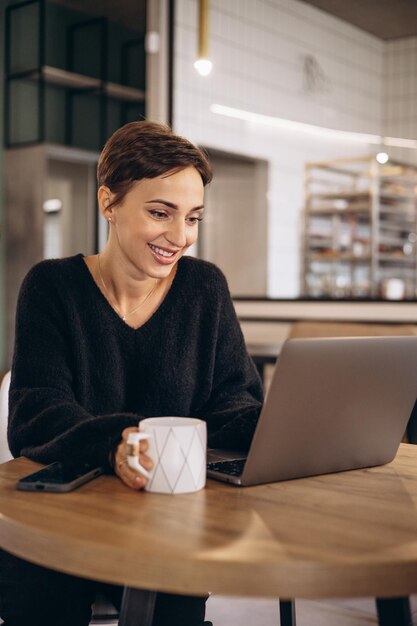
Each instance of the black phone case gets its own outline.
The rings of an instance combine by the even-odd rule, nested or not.
[[[57,476],[61,471],[59,462],[47,466],[21,479],[17,483],[17,489],[24,491],[62,493],[69,492],[102,474],[104,470],[102,467],[95,467],[83,468],[76,472],[76,476],[70,480],[63,482],[54,482],[48,481],[48,477],[42,477],[42,473],[47,469],[49,474],[55,464],[57,467]],[[39,475],[39,479],[34,481],[33,478]]]

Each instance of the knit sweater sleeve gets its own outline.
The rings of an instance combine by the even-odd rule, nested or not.
[[[207,421],[208,429],[208,443],[211,448],[248,449],[252,439],[263,402],[263,390],[261,381],[255,366],[247,351],[244,339],[229,291],[226,280],[222,273],[216,267],[217,275],[216,288],[219,303],[218,307],[217,340],[214,347],[215,351],[212,392],[208,401],[199,411],[199,416]]]
[[[31,270],[22,285],[19,297],[16,318],[16,334],[9,402],[8,438],[10,450],[14,456],[22,455],[39,462],[48,463],[55,461],[78,460],[100,465],[109,470],[109,454],[116,446],[125,427],[137,425],[139,416],[132,414],[92,415],[77,402],[73,390],[72,358],[65,318],[59,300],[55,296],[41,264]]]

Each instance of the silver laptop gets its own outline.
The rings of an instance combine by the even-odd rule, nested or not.
[[[243,486],[247,486],[379,465],[388,463],[395,457],[417,396],[417,337],[362,337],[358,338],[297,339],[286,341],[280,355],[247,457],[226,451],[208,450],[208,477]]]

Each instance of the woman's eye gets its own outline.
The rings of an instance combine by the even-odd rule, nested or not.
[[[167,218],[167,213],[164,211],[155,210],[151,210],[150,213],[152,216],[158,219],[164,219],[166,216]]]
[[[197,223],[202,221],[203,219],[203,217],[188,217],[187,220],[189,224],[193,225]]]

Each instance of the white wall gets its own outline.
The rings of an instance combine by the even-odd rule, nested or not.
[[[385,103],[384,114],[384,121],[385,135],[393,137],[417,138],[417,37],[410,37],[386,42],[384,53],[384,99]],[[417,150],[403,149],[390,150],[390,153],[398,160],[417,164]]]
[[[383,126],[383,42],[372,36],[298,0],[212,0],[210,4],[210,56],[214,65],[212,74],[206,78],[200,77],[193,68],[196,52],[197,0],[177,0],[175,24],[174,130],[205,146],[269,160],[268,221],[269,225],[268,260],[268,295],[276,297],[295,297],[299,295],[300,273],[300,226],[303,192],[304,163],[308,161],[369,154],[371,146],[312,137],[223,117],[210,113],[210,105],[216,103],[262,114],[344,130],[380,134]],[[320,68],[315,91],[306,90],[304,67],[306,55],[312,55]]]
[[[201,257],[220,266],[228,277],[229,287],[233,295],[265,297],[267,288],[266,280],[267,274],[267,251],[266,246],[267,234],[265,193],[267,188],[267,165],[265,161],[253,161],[236,158],[231,155],[220,157],[212,153],[211,158],[215,183],[208,188],[205,195],[205,217],[199,237],[201,245]]]

